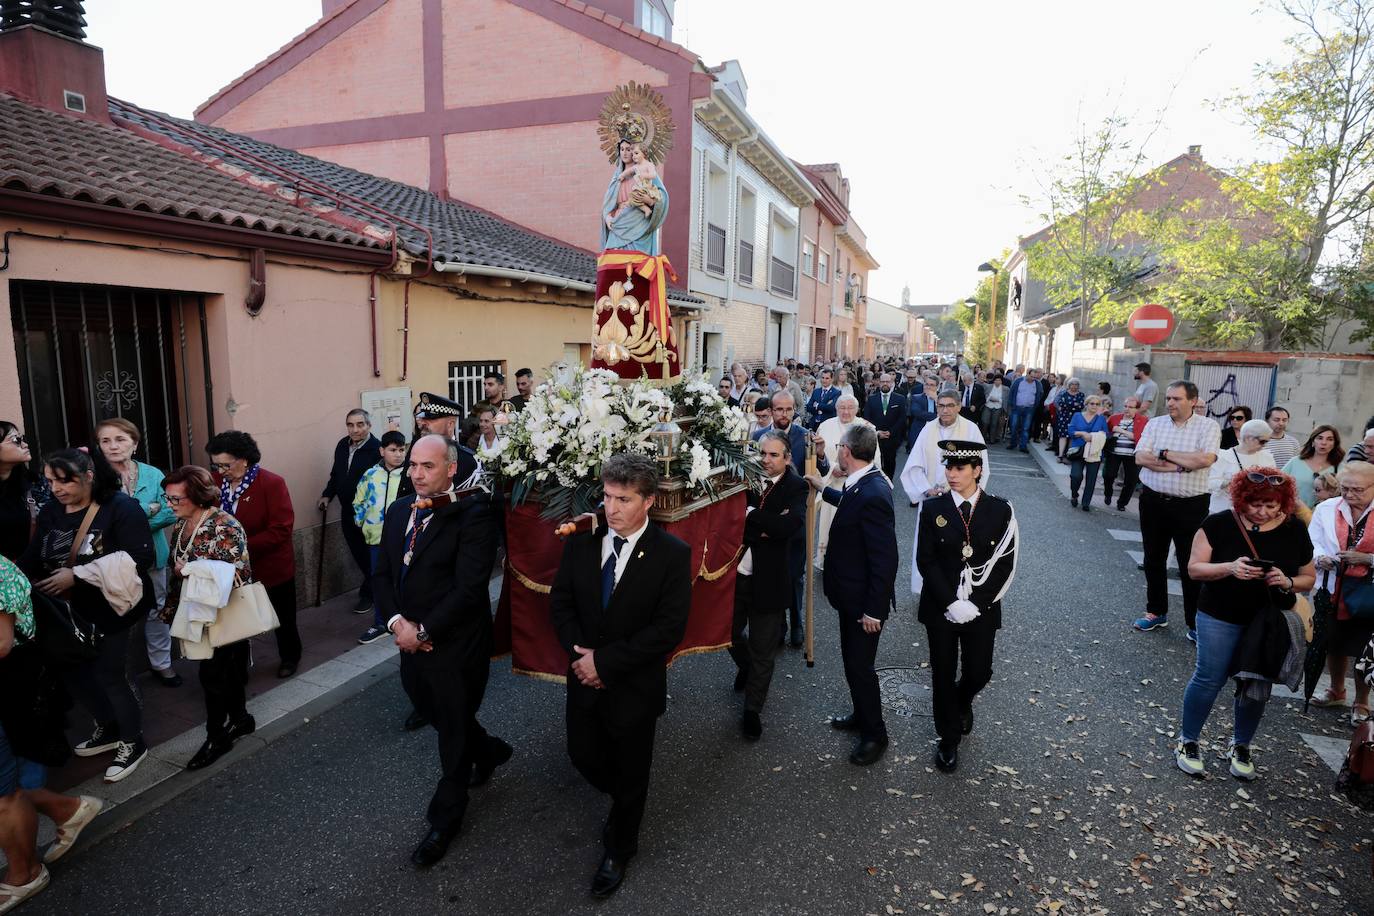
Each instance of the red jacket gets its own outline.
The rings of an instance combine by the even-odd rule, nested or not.
[[[1137,447],[1145,426],[1149,418],[1138,412],[1134,418],[1133,431],[1133,435],[1134,441]],[[1113,431],[1125,416],[1124,411],[1111,415],[1108,421],[1108,434],[1110,438],[1115,435]]]
[[[240,498],[233,514],[246,531],[249,558],[255,579],[270,587],[288,581],[296,575],[293,543],[294,511],[286,483],[281,476],[260,467],[256,479]],[[216,473],[214,477],[217,486],[222,478]]]

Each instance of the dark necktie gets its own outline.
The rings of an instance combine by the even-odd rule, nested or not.
[[[972,509],[972,503],[968,501],[964,501],[960,507],[960,511],[966,525],[971,521]]]
[[[615,572],[620,551],[626,542],[625,538],[614,536],[612,540],[612,551],[603,565],[601,572],[601,593],[603,610],[607,607],[615,586]]]
[[[431,515],[432,510],[427,508],[416,509],[410,532],[407,538],[406,548],[402,560],[402,565],[398,575],[398,586],[402,584],[410,566],[419,535],[427,518]]]

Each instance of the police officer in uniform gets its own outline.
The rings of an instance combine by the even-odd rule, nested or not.
[[[1017,541],[1016,519],[1009,503],[980,489],[986,447],[981,441],[943,440],[938,443],[950,491],[926,501],[920,517],[916,562],[924,581],[917,617],[927,629],[932,680],[932,706],[939,741],[935,757],[936,768],[951,773],[957,766],[957,751],[961,738],[973,731],[973,699],[990,680],[996,631],[1001,627],[1001,601],[1014,576]]]

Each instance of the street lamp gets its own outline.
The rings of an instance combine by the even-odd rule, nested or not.
[[[980,318],[980,313],[981,309],[979,300],[974,297],[969,297],[964,301],[966,305],[974,306],[975,312],[975,319],[969,335],[970,341],[976,334]]]
[[[997,299],[997,280],[999,268],[989,262],[984,262],[977,268],[980,273],[988,272],[992,273],[992,284],[990,302],[990,325],[988,358],[990,362],[994,359],[992,350],[995,344]]]

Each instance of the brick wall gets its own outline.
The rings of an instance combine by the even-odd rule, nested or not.
[[[423,111],[424,106],[423,83],[421,70],[421,0],[392,0],[259,91],[214,123],[227,129],[246,132],[311,123],[322,123]]]
[[[766,311],[763,307],[739,301],[726,306],[718,297],[706,296],[707,304],[699,321],[703,329],[722,332],[724,336],[724,366],[701,367],[705,370],[714,372],[728,367],[731,362],[743,362],[751,366],[763,365],[765,351],[765,325]]]
[[[422,188],[427,186],[429,178],[429,142],[426,137],[334,146],[303,148],[300,152],[365,172]]]

